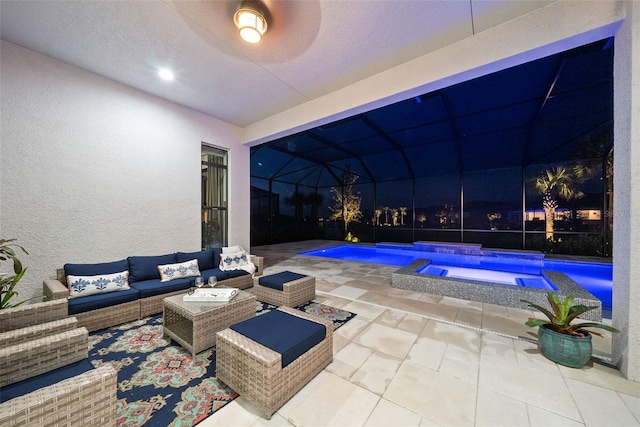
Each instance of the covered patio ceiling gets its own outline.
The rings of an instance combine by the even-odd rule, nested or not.
[[[571,159],[601,157],[612,146],[613,108],[613,37],[465,82],[254,147],[251,152],[251,177],[317,188],[334,187],[339,181],[346,166],[359,175],[359,183],[399,180],[485,170],[553,164]],[[585,153],[585,147],[600,147],[594,151]]]

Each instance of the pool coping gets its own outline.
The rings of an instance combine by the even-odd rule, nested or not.
[[[524,299],[543,306],[549,306],[546,296],[548,290],[465,279],[453,278],[425,274],[416,272],[430,264],[432,260],[424,258],[416,260],[392,273],[391,286],[394,288],[458,298],[516,308],[529,309],[527,305],[519,300]],[[597,307],[581,315],[581,319],[600,322],[602,318],[602,304],[600,300],[569,277],[565,273],[546,270],[542,270],[541,274],[558,289],[557,293],[561,296],[572,295],[574,299],[574,304],[581,304]]]

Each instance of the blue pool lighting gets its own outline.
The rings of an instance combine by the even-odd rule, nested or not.
[[[379,244],[375,246],[353,245],[343,245],[302,252],[300,254],[403,267],[419,259],[428,259],[432,262],[416,272],[419,273],[519,286],[533,287],[542,289],[557,290],[553,284],[548,282],[542,274],[541,270],[562,272],[596,297],[602,302],[603,313],[610,313],[612,306],[612,264],[604,263],[546,259],[542,253],[522,251],[490,250],[481,249],[477,246],[455,245],[443,244],[444,249],[438,249],[437,245],[429,244],[422,248],[418,241],[415,245],[389,244]],[[451,253],[460,247],[464,253]]]

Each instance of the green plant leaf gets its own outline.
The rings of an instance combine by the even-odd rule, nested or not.
[[[546,294],[547,299],[556,318],[560,318],[561,317],[561,313],[559,305],[561,304],[556,294],[551,292]]]
[[[579,315],[591,310],[597,308],[597,306],[576,305],[571,307],[567,316],[567,323],[569,323],[579,316]]]
[[[611,332],[618,333],[619,333],[619,330],[615,328],[605,324],[593,322],[583,322],[585,323],[574,324],[576,325],[571,325],[572,330],[577,330],[587,328],[597,328],[606,330]]]
[[[548,324],[548,321],[541,319],[537,319],[534,318],[530,319],[524,324],[530,327],[534,327]]]
[[[557,324],[566,324],[566,318],[571,306],[573,300],[573,296],[566,296],[562,302],[557,294],[552,292],[547,292],[547,298],[553,310],[556,314],[557,320],[558,318]]]
[[[22,265],[20,261],[17,258],[13,257],[12,258],[14,266],[14,271],[17,275],[18,274],[23,271]]]
[[[22,304],[27,301],[23,301],[12,305],[9,301],[19,293],[13,289],[24,275],[26,271],[21,262],[17,257],[15,248],[19,249],[26,254],[29,254],[23,247],[14,243],[16,239],[0,239],[0,261],[10,261],[13,266],[14,275],[0,275],[0,309],[12,307]],[[29,301],[35,298],[33,298],[26,300]]]
[[[537,304],[528,301],[523,299],[519,300],[525,303],[529,306],[538,310],[544,314],[548,317],[551,322],[555,319],[555,315],[545,308]]]
[[[525,324],[531,327],[547,327],[555,331],[563,334],[579,336],[584,336],[583,332],[589,332],[597,336],[603,336],[599,332],[588,331],[584,328],[599,328],[616,333],[620,331],[610,326],[601,323],[587,322],[571,325],[571,323],[577,316],[598,307],[591,307],[580,304],[573,306],[574,297],[570,295],[566,297],[561,301],[557,294],[549,291],[546,295],[548,300],[554,311],[555,315],[545,308],[537,304],[521,299],[520,301],[525,303],[530,307],[534,308],[540,311],[548,317],[548,321],[534,318],[530,318]]]
[[[25,301],[12,305],[8,302],[15,296],[18,295],[18,292],[13,290],[19,281],[24,275],[28,269],[24,268],[20,273],[12,276],[4,276],[0,281],[1,286],[0,291],[0,309],[14,307],[21,304],[27,301]]]

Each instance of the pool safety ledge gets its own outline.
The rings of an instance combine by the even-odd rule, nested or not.
[[[481,302],[510,307],[528,309],[527,305],[519,301],[523,299],[545,306],[549,306],[546,297],[547,290],[479,281],[423,274],[417,272],[432,262],[427,259],[419,259],[392,273],[392,287],[396,288]],[[570,295],[574,296],[574,304],[583,304],[589,306],[595,306],[598,308],[588,311],[579,318],[598,322],[602,320],[602,302],[562,272],[544,270],[540,273],[558,289],[560,296]]]

